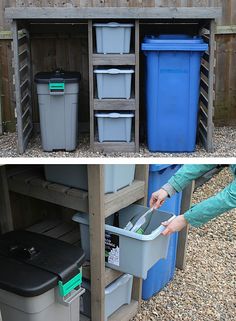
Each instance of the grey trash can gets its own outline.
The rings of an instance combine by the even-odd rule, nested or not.
[[[0,279],[0,307],[3,321],[72,321],[80,321],[80,296],[86,291],[81,287],[82,279],[82,274],[80,268],[84,261],[84,252],[79,248],[59,240],[31,232],[20,231],[7,233],[0,238],[0,264],[1,268]]]
[[[43,72],[36,74],[35,79],[37,86],[38,101],[39,105],[40,122],[41,136],[43,149],[46,151],[61,150],[72,151],[76,149],[78,132],[78,107],[79,89],[80,73],[76,72],[65,72],[61,70],[57,70],[54,72]]]

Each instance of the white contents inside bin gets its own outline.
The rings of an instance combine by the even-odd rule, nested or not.
[[[114,22],[110,22],[108,23],[97,23],[93,25],[96,29],[96,35],[97,53],[102,53],[107,54],[111,53],[115,54],[116,53],[121,54],[130,52],[131,34],[131,28],[135,25],[131,24],[127,24]]]
[[[131,300],[132,289],[133,281],[133,275],[125,274],[116,280],[105,288],[105,317],[104,321],[107,321],[108,317],[110,316],[122,306],[126,304],[130,304]],[[81,300],[80,310],[82,314],[86,315],[87,317],[91,317],[91,288],[90,283],[84,280],[82,284],[86,291]]]
[[[130,99],[131,95],[131,89],[132,75],[135,71],[132,69],[119,69],[114,68],[110,69],[95,69],[94,72],[96,74],[97,84],[97,91],[99,99]]]
[[[135,115],[131,113],[98,113],[94,115],[97,119],[98,125],[98,130],[99,142],[109,141],[126,142],[128,142],[127,143],[131,141],[132,123],[132,119]]]
[[[148,270],[158,261],[161,259],[165,259],[167,255],[170,237],[161,234],[164,229],[161,223],[173,217],[173,214],[161,211],[154,211],[150,224],[144,235],[137,234],[123,229],[133,216],[141,217],[149,208],[139,205],[133,204],[119,211],[119,216],[120,228],[112,226],[113,222],[113,215],[107,218],[105,227],[106,233],[106,246],[112,244],[108,254],[106,248],[106,266],[110,267],[113,269],[136,276],[141,278],[146,279]],[[89,215],[84,213],[79,213],[73,216],[73,220],[80,223],[81,243],[83,249],[86,255],[86,259],[90,258],[89,225]]]

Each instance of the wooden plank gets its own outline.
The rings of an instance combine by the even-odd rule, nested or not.
[[[207,136],[207,144],[206,149],[209,153],[214,151],[213,138],[214,122],[213,124],[214,108],[214,94],[215,76],[214,78],[215,72],[215,45],[216,47],[215,40],[215,35],[216,25],[215,21],[211,21],[210,26],[210,44],[209,42],[210,47],[209,51],[210,55],[209,60],[209,81],[208,102],[208,120],[207,129],[208,127]]]
[[[93,65],[98,66],[105,65],[114,66],[131,65],[135,65],[135,54],[93,54]]]
[[[216,35],[229,35],[234,34],[232,35],[236,34],[236,25],[228,25],[226,26],[217,26],[216,31]]]
[[[137,314],[138,310],[138,301],[132,300],[130,304],[128,305],[124,305],[108,318],[108,321],[128,321],[132,319]]]
[[[1,166],[0,169],[0,214],[1,212],[0,219],[0,232],[5,233],[9,231],[13,230],[13,222],[11,208],[9,193],[8,189],[8,185],[5,166]]]
[[[149,169],[149,165],[138,165],[136,164],[135,174],[135,178],[136,180],[140,180],[144,182],[144,197],[137,201],[136,203],[146,206],[146,205],[148,201],[147,197],[148,191],[148,187]],[[142,292],[142,284],[143,282],[141,278],[134,277],[133,284],[132,295],[132,299],[136,301],[138,301],[140,307],[141,304]]]
[[[139,98],[140,92],[140,78],[139,80],[140,72],[140,31],[139,20],[135,20],[135,58],[136,62],[135,67],[135,105],[136,103],[135,118],[134,122],[135,130],[135,151],[139,153],[139,139],[140,121],[140,110],[139,112],[140,104],[140,96]]]
[[[83,199],[66,194],[68,193],[63,193],[48,189],[36,184],[36,182],[41,180],[37,179],[32,180],[32,184],[24,183],[24,181],[11,178],[9,178],[8,181],[10,191],[38,199],[72,209],[88,213],[88,199]]]
[[[104,209],[104,213],[105,217],[107,217],[118,211],[123,208],[145,197],[145,186],[146,186],[144,181],[141,181],[135,180],[131,185],[120,190],[115,193],[110,193],[105,195],[104,200],[105,205]]]
[[[94,145],[94,151],[104,152],[108,153],[121,152],[135,152],[135,143],[133,142],[129,143],[121,142],[102,142],[104,143],[95,142]]]
[[[94,110],[98,110],[121,111],[132,111],[136,109],[135,99],[106,99],[98,100],[100,99],[95,99],[94,102]]]
[[[148,7],[138,8],[130,7],[129,9],[122,7],[103,7],[91,8],[93,7],[82,8],[54,7],[56,8],[48,7],[43,7],[39,8],[31,7],[20,7],[16,8],[10,7],[12,8],[6,8],[5,13],[6,18],[11,19],[28,19],[32,20],[37,19],[98,19],[143,19],[141,18],[150,19],[199,19],[214,19],[221,16],[221,8],[213,8],[207,7],[203,8],[199,7],[184,7],[180,8],[174,7],[166,7],[152,8]]]
[[[93,24],[92,20],[88,20],[88,46],[89,66],[89,95],[90,121],[90,147],[93,151],[94,149],[94,141],[95,137],[94,122],[94,83],[93,63]]]
[[[17,123],[18,141],[17,139],[18,145],[18,151],[20,154],[24,153],[25,147],[24,149],[23,132],[23,125],[21,109],[21,99],[22,89],[24,85],[25,84],[21,84],[19,72],[19,67],[20,69],[19,62],[19,57],[18,36],[18,25],[16,21],[13,21],[12,27],[13,37],[13,43],[14,63],[15,88],[16,98],[16,105]]]
[[[90,251],[91,273],[91,311],[92,321],[99,321],[104,320],[105,308],[105,262],[104,258],[105,248],[105,231],[104,208],[104,169],[103,165],[88,165],[88,176],[89,198],[89,208],[90,218],[89,222],[90,236]]]
[[[176,267],[179,269],[184,270],[186,265],[186,255],[188,240],[188,234],[189,226],[188,226],[183,229],[183,230],[179,232],[178,237],[177,251],[176,258]],[[194,182],[190,184],[184,189],[182,196],[181,207],[181,214],[183,214],[190,208],[192,200],[192,196],[194,188]]]
[[[105,267],[105,287],[106,287],[120,277],[123,273],[112,269],[107,267]],[[83,265],[83,277],[88,280],[92,279],[91,278],[90,264],[87,262],[86,262],[84,267]]]

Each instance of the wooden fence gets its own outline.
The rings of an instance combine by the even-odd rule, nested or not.
[[[222,17],[218,20],[217,37],[216,83],[215,122],[216,125],[236,125],[236,73],[235,69],[236,63],[236,0],[73,0],[69,1],[59,0],[4,0],[0,2],[0,61],[2,73],[2,101],[4,130],[14,130],[15,126],[14,100],[12,80],[11,57],[11,39],[10,26],[9,22],[4,19],[4,8],[12,6],[57,6],[96,7],[112,6],[119,7],[181,7],[179,6],[190,7],[206,6],[215,7],[222,7],[223,12]],[[86,92],[80,97],[84,108],[81,118],[85,122],[89,120],[88,106],[84,102],[88,100]],[[80,58],[80,62],[86,63],[86,49]],[[34,108],[34,121],[38,122],[38,115],[37,108]],[[47,48],[51,53],[57,50],[53,46],[57,44],[52,42],[50,48]],[[84,87],[88,86],[88,81],[85,76]],[[35,59],[41,60],[40,54],[38,54]],[[39,52],[43,53],[45,48],[41,47]],[[45,41],[45,46],[48,42]]]

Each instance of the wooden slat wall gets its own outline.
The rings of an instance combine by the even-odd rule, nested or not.
[[[216,92],[215,115],[215,123],[221,125],[235,125],[236,123],[236,55],[236,34],[232,34],[226,35],[217,35],[216,38],[217,46],[216,83]],[[236,0],[223,0],[223,13],[221,21],[219,21],[219,25],[236,25]]]
[[[236,25],[236,0],[71,0],[69,4],[62,0],[4,0],[0,2],[0,30],[10,30],[10,25],[4,18],[4,8],[12,6],[69,6],[84,7],[88,6],[99,7],[107,6],[134,7],[150,7],[186,6],[191,7],[204,6],[210,6],[215,7],[219,6],[223,8],[223,17],[218,21],[218,25]],[[236,124],[236,71],[235,73],[236,57],[235,53],[236,47],[236,35],[217,35],[217,62],[216,71],[218,76],[216,80],[216,94],[215,123],[221,125]],[[5,83],[4,88],[3,111],[3,118],[6,123],[4,128],[10,129],[14,120],[14,102],[12,88],[9,89],[7,84],[11,82],[12,77],[10,76],[11,64],[11,57],[9,53],[10,40],[0,41],[0,50],[4,52],[0,61],[3,70],[5,70],[3,82]],[[70,52],[71,42],[62,39],[55,42],[51,42],[50,50],[47,45],[50,40],[45,41],[43,45],[39,47],[41,53],[44,52],[52,62],[57,48],[66,43],[65,51],[61,53],[61,57],[58,61],[62,61],[62,57]],[[76,64],[73,56],[72,63],[64,62],[63,67],[69,69],[73,67],[78,69],[79,64],[83,61],[81,72],[87,76],[87,64],[86,57],[87,53],[84,45],[82,51],[78,40],[77,49]],[[89,121],[89,110],[87,92],[81,98],[81,103],[80,108],[82,121]],[[38,64],[41,56],[37,54],[34,61],[33,72],[40,68],[43,70],[48,64],[48,62]],[[88,86],[88,80],[86,76],[83,82],[84,88],[80,88],[84,91]],[[38,122],[38,112],[36,107],[34,110],[34,121]],[[33,40],[33,52],[37,51],[36,47],[39,40]],[[10,74],[8,79],[6,73]],[[36,61],[39,67],[36,68]]]

